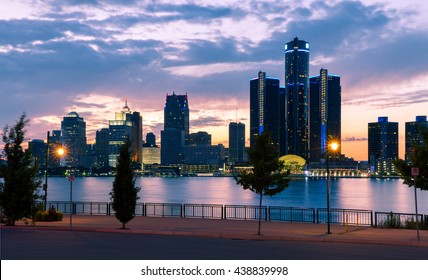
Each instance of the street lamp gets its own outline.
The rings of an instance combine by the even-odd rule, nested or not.
[[[48,130],[47,135],[46,156],[45,163],[46,168],[45,177],[45,182],[43,186],[43,189],[45,193],[44,198],[44,210],[47,211],[47,197],[48,179],[48,175],[49,157],[49,149],[50,143],[49,141],[50,137],[50,133]],[[64,148],[60,147],[58,148],[57,148],[55,152],[58,156],[62,157],[65,153],[65,152]]]
[[[330,159],[329,151],[335,152],[339,147],[339,143],[335,141],[331,141],[333,142],[328,143],[326,151],[326,161],[327,181],[327,226],[328,224],[327,229],[328,229],[327,234],[331,234],[330,225],[330,197],[331,179],[329,165],[329,157]]]

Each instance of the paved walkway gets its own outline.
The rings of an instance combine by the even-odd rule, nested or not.
[[[428,247],[428,230],[420,230],[420,241],[417,240],[417,231],[405,229],[389,229],[349,226],[347,231],[346,226],[331,224],[331,235],[327,234],[327,224],[315,224],[280,222],[262,222],[262,235],[257,235],[257,221],[227,220],[221,220],[189,218],[136,217],[126,225],[126,230],[120,229],[121,223],[113,216],[99,216],[73,215],[71,229],[69,216],[65,215],[63,221],[55,222],[37,222],[34,226],[26,225],[22,222],[17,222],[16,229],[58,230],[89,231],[100,232],[110,232],[132,234],[152,234],[194,236],[235,239],[268,240],[293,240],[319,242],[336,242],[395,245]]]

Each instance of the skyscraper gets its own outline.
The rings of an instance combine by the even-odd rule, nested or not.
[[[241,123],[231,122],[229,125],[229,163],[232,164],[244,161],[245,138],[245,124]]]
[[[177,95],[174,93],[171,95],[167,95],[164,110],[164,129],[161,133],[161,164],[165,165],[182,164],[184,159],[183,154],[183,147],[187,144],[189,135],[189,109],[187,95]]]
[[[109,166],[115,167],[117,162],[117,158],[120,152],[120,148],[126,141],[130,141],[131,145],[132,161],[137,164],[141,165],[142,161],[141,159],[142,155],[142,118],[139,112],[131,112],[131,111],[126,102],[125,105],[120,112],[115,112],[115,120],[109,120]]]
[[[424,143],[423,142],[424,140],[420,132],[421,129],[428,129],[428,125],[427,116],[416,116],[416,121],[414,122],[406,122],[405,125],[405,159],[409,161],[413,154],[413,147],[414,145],[418,145],[422,147]]]
[[[250,146],[254,145],[255,137],[265,131],[270,133],[273,142],[277,147],[282,156],[285,152],[285,97],[283,89],[279,86],[280,82],[278,78],[267,77],[265,72],[259,71],[257,78],[250,80]]]
[[[308,42],[301,40],[297,38],[285,44],[285,78],[286,104],[286,140],[287,154],[296,154],[308,160],[309,110],[309,66],[310,46]]]
[[[66,150],[65,160],[65,164],[70,167],[76,167],[81,165],[81,160],[86,154],[86,124],[83,119],[74,111],[63,117],[61,124],[62,144]]]
[[[100,167],[109,167],[109,129],[107,128],[101,128],[103,129],[97,131],[96,134],[96,142],[95,147],[97,158],[97,165]]]
[[[376,171],[380,174],[388,174],[395,173],[395,168],[391,161],[398,159],[398,122],[389,122],[387,117],[379,117],[377,123],[368,123],[368,157],[369,161],[372,171]]]
[[[339,143],[339,147],[337,153],[340,154],[341,146],[341,91],[340,76],[328,74],[327,69],[320,69],[320,75],[310,78],[310,124],[309,128],[310,132],[310,140],[309,159],[312,163],[324,158],[327,147],[327,142],[330,140],[334,140]]]
[[[187,94],[185,95],[176,95],[173,91],[173,95],[166,95],[166,101],[164,111],[164,129],[170,128],[174,128],[178,129],[183,130],[186,136],[189,134],[189,111]]]

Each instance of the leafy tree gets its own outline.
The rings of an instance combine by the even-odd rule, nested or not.
[[[135,175],[133,171],[130,150],[130,142],[128,141],[121,147],[117,162],[115,178],[113,184],[113,188],[110,194],[112,202],[112,206],[116,217],[122,224],[122,229],[125,229],[125,224],[132,220],[134,216],[136,207],[136,202],[139,198],[137,195],[140,189],[139,187],[135,187]]]
[[[411,174],[411,167],[419,167],[419,176],[416,177],[416,187],[424,190],[428,191],[428,129],[421,129],[420,131],[423,141],[423,145],[421,146],[417,144],[413,145],[413,153],[411,157],[409,162],[401,159],[394,161],[394,164],[400,174],[400,177],[404,180],[404,184],[406,184],[410,187],[415,185],[413,184],[415,183]]]
[[[281,192],[288,187],[289,179],[289,170],[284,172],[284,162],[279,160],[279,152],[273,144],[270,135],[265,132],[264,133],[256,137],[254,146],[250,148],[248,153],[249,157],[249,162],[252,167],[252,170],[244,170],[242,171],[234,177],[237,184],[242,186],[244,190],[249,190],[259,195],[259,217],[258,230],[257,234],[260,235],[261,229],[261,217],[262,199],[264,195],[273,196]]]
[[[0,188],[0,203],[5,215],[7,219],[7,225],[14,226],[16,221],[23,218],[32,216],[36,201],[40,197],[38,192],[41,187],[41,183],[37,176],[38,166],[34,164],[30,151],[24,151],[22,144],[25,139],[25,127],[29,122],[24,112],[13,127],[6,126],[3,131],[2,141],[5,143],[3,153],[6,159],[6,164],[0,167],[0,177],[4,177],[4,183]]]

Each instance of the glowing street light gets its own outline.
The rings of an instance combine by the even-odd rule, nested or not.
[[[58,151],[56,151],[59,156],[63,156],[65,153],[65,152],[64,148],[61,147],[56,150]]]
[[[326,151],[326,160],[327,180],[327,221],[328,229],[327,234],[331,234],[330,225],[330,197],[331,179],[329,167],[329,157],[330,159],[329,151],[331,150],[333,153],[336,152],[339,147],[339,143],[335,141],[331,141],[333,142],[328,143]]]

